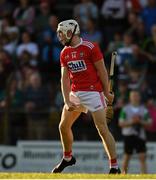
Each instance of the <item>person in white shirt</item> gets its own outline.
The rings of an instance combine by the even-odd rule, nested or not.
[[[122,169],[123,173],[127,173],[129,161],[134,151],[138,153],[141,169],[141,173],[147,173],[146,160],[146,139],[145,128],[150,126],[151,124],[151,119],[149,115],[148,111],[142,103],[141,105],[141,96],[138,90],[132,90],[130,93],[129,100],[129,104],[123,107],[120,113],[119,121],[119,125],[121,128],[122,134],[124,138],[124,153],[123,164]]]

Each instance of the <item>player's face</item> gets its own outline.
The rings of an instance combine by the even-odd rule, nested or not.
[[[57,34],[57,36],[62,45],[66,45],[65,44],[67,41],[65,34],[64,35],[62,31],[58,31]]]
[[[138,92],[132,91],[130,94],[130,102],[133,104],[140,104],[140,94]]]

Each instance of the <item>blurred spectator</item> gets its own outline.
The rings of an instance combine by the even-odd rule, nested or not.
[[[38,46],[36,42],[32,42],[31,39],[31,37],[29,33],[27,32],[23,32],[22,35],[22,41],[17,48],[17,56],[20,60],[22,55],[26,50],[31,55],[33,59],[33,64],[34,62],[36,66],[38,64],[37,60],[39,53],[39,51]]]
[[[13,79],[10,84],[10,95],[9,93],[10,99],[10,111],[9,115],[10,125],[10,143],[14,145],[16,145],[16,143],[18,140],[25,139],[25,135],[24,131],[26,128],[25,124],[25,120],[23,110],[23,94],[22,90],[19,89],[18,85],[18,81],[15,79]]]
[[[146,71],[141,70],[138,68],[131,68],[131,70],[130,68],[128,73],[129,79],[128,88],[132,90],[136,89],[140,89],[140,88],[142,84],[145,79],[145,75]]]
[[[9,90],[8,93],[6,88],[0,91],[0,98],[1,104],[2,106],[0,107],[5,107],[7,102],[6,103],[7,98],[10,98],[9,105],[11,109],[15,110],[17,108],[22,108],[22,105],[23,99],[21,90],[18,87],[18,83],[16,79],[11,79],[9,86]],[[10,97],[7,97],[8,96]]]
[[[18,83],[16,79],[11,79],[8,85],[7,90],[6,88],[2,91],[0,91],[0,110],[1,108],[4,110],[5,114],[5,119],[6,117],[9,119],[7,119],[9,123],[9,134],[8,134],[10,137],[9,143],[15,145],[17,140],[24,138],[24,135],[23,130],[25,126],[24,125],[24,119],[22,115],[21,111],[23,107],[23,96],[22,92],[18,87]]]
[[[41,140],[42,139],[46,139],[48,136],[48,122],[49,112],[47,111],[50,104],[50,95],[49,91],[46,87],[46,86],[42,84],[41,78],[39,74],[35,73],[30,76],[29,86],[24,90],[24,105],[27,117],[28,129],[28,139],[37,139]]]
[[[18,7],[14,10],[13,16],[15,20],[16,25],[20,28],[21,31],[27,31],[31,33],[34,32],[34,23],[35,15],[35,11],[34,7],[30,5],[30,0],[19,0],[19,4],[20,3]]]
[[[145,29],[144,22],[140,19],[138,19],[135,25],[131,27],[127,30],[128,32],[128,33],[132,34],[133,38],[134,38],[134,42],[140,46],[142,48],[148,37],[146,34]],[[132,18],[131,20],[133,20]]]
[[[109,42],[105,53],[106,57],[108,54],[108,56],[114,51],[115,51],[123,46],[123,44],[122,37],[120,32],[116,32],[114,35],[113,40]]]
[[[122,169],[123,173],[127,173],[128,169],[128,166],[131,156],[135,150],[136,153],[138,153],[141,169],[141,173],[147,173],[146,160],[146,141],[145,128],[150,126],[151,122],[148,111],[147,110],[141,103],[141,99],[139,91],[135,90],[134,90],[130,92],[130,97],[129,101],[130,101],[128,105],[124,106],[122,110],[121,111],[119,121],[119,126],[121,127],[123,138],[124,136],[124,153]]]
[[[99,44],[100,45],[102,45],[102,32],[97,28],[97,24],[95,20],[91,18],[88,18],[86,25],[86,30],[81,32],[83,33],[81,34],[82,38],[89,40],[92,42],[95,42]]]
[[[128,33],[130,30],[130,32],[135,30],[137,28],[139,19],[137,14],[132,11],[133,12],[129,12],[128,15],[128,27],[129,25]]]
[[[151,99],[151,97],[154,97],[154,90],[151,86],[149,81],[146,80],[148,79],[144,79],[144,80],[141,85],[140,90],[141,97],[142,103],[144,103],[148,102],[149,99]]]
[[[106,0],[102,2],[104,3],[103,4],[101,9],[102,19],[102,27],[104,35],[105,35],[106,41],[111,41],[113,36],[114,36],[115,32],[122,32],[124,29],[125,24],[126,6],[126,1],[124,0],[117,0],[119,1],[113,0]]]
[[[151,28],[155,23],[156,25],[156,1],[154,0],[148,0],[148,4],[147,7],[146,7],[141,11],[141,15],[140,13],[142,19],[145,24],[145,28],[147,35],[151,35]]]
[[[51,15],[49,19],[49,24],[48,28],[44,31],[43,32],[41,38],[41,43],[40,41],[41,47],[41,60],[42,66],[41,68],[43,72],[47,72],[53,73],[57,72],[58,73],[60,72],[59,65],[60,61],[59,60],[59,55],[62,49],[62,46],[58,40],[56,31],[58,23],[58,17],[54,15]]]
[[[129,11],[134,11],[132,12],[139,13],[142,9],[142,5],[140,1],[141,0],[128,0],[127,3],[127,7]]]
[[[132,47],[133,54],[132,55],[132,59],[133,65],[132,63],[132,68],[137,68],[141,70],[147,70],[148,64],[151,60],[149,54],[146,52],[140,49],[138,45],[134,44]]]
[[[7,43],[4,48],[8,53],[14,56],[15,51],[19,38],[19,30],[18,25],[17,27],[14,23],[14,19],[13,21],[12,17],[8,16],[10,17],[6,16],[8,17],[3,18],[2,23],[2,33],[6,35]],[[2,35],[2,39],[4,39],[3,37]]]
[[[31,75],[35,73],[38,73],[38,69],[35,68],[28,63],[24,64],[22,64],[21,68],[20,68],[18,73],[19,85],[21,89],[25,89],[28,88],[29,84],[30,84],[30,80],[29,80]],[[26,55],[28,56],[28,54]],[[28,58],[30,57],[26,57]]]
[[[8,54],[12,55],[15,50],[15,45],[12,43],[11,43],[8,35],[4,33],[5,34],[1,34],[0,37],[0,49],[5,50]]]
[[[95,19],[97,21],[99,16],[98,12],[98,8],[96,4],[94,4],[92,0],[80,0],[80,3],[76,4],[78,5],[75,5],[73,13],[74,19],[75,19],[80,23],[80,27],[82,27],[82,30],[86,30],[88,19],[91,18]]]
[[[13,30],[15,29],[18,33],[19,32],[18,27],[17,25],[16,27],[14,20],[12,16],[5,16],[2,20],[2,26],[1,24],[2,28],[1,26],[2,32],[7,33],[8,33]]]
[[[119,78],[122,74],[122,76],[126,76],[127,74],[127,70],[129,70],[125,67],[131,66],[133,62],[132,60],[133,52],[133,48],[132,50],[133,44],[133,39],[131,35],[126,33],[125,33],[123,37],[123,46],[118,49],[117,48],[118,55],[116,61],[118,67],[119,73]]]
[[[123,79],[119,80],[117,85],[118,87],[116,90],[115,95],[116,97],[114,107],[116,111],[121,110],[121,109],[124,105],[128,103],[129,93],[128,84],[127,80],[121,80]]]
[[[107,0],[103,1],[103,3],[101,11],[102,15],[107,19],[108,18],[119,19],[123,19],[125,16],[126,11],[125,7],[126,9],[125,1],[123,0],[117,0],[119,1],[113,0]]]
[[[139,2],[142,7],[143,8],[147,6],[148,0],[139,0]]]
[[[154,133],[156,133],[156,106],[155,101],[153,97],[149,98],[146,102],[148,103],[146,103],[150,116],[152,120],[152,122],[150,126],[150,127],[147,128],[147,132],[151,134],[152,136],[152,134],[155,135]]]
[[[13,8],[13,3],[9,2],[7,1],[9,0],[0,0],[0,19],[6,16],[11,15]]]
[[[146,42],[145,41],[143,49],[149,53],[150,53],[153,58],[151,59],[154,61],[156,61],[156,24],[154,25],[153,25],[151,30],[152,34],[152,37],[148,38]]]
[[[152,27],[152,37],[148,38],[144,44],[143,49],[148,53],[146,53],[150,59],[150,61],[148,63],[148,71],[149,73],[153,73],[155,72],[156,64],[156,25],[155,25],[153,26]]]
[[[37,61],[33,58],[32,54],[27,51],[23,51],[23,52],[20,57],[19,60],[19,64],[22,68],[24,64],[25,65],[30,65],[30,66],[35,68],[36,67],[37,69]]]
[[[11,57],[9,55],[6,51],[2,50],[0,50],[0,89],[5,89],[7,82],[8,79],[10,75],[13,70],[13,66]]]
[[[39,12],[36,18],[35,19],[35,30],[40,33],[42,31],[46,29],[44,28],[47,28],[50,15],[51,11],[50,10],[50,5],[48,1],[41,1],[39,5]]]

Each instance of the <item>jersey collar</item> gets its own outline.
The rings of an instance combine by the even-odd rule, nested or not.
[[[81,37],[80,39],[80,43],[75,46],[69,46],[72,48],[76,48],[81,45],[83,41]]]

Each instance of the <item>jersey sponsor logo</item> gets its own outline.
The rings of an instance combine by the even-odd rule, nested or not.
[[[84,60],[78,60],[74,61],[71,61],[67,63],[70,71],[74,73],[86,70],[87,68]]]

